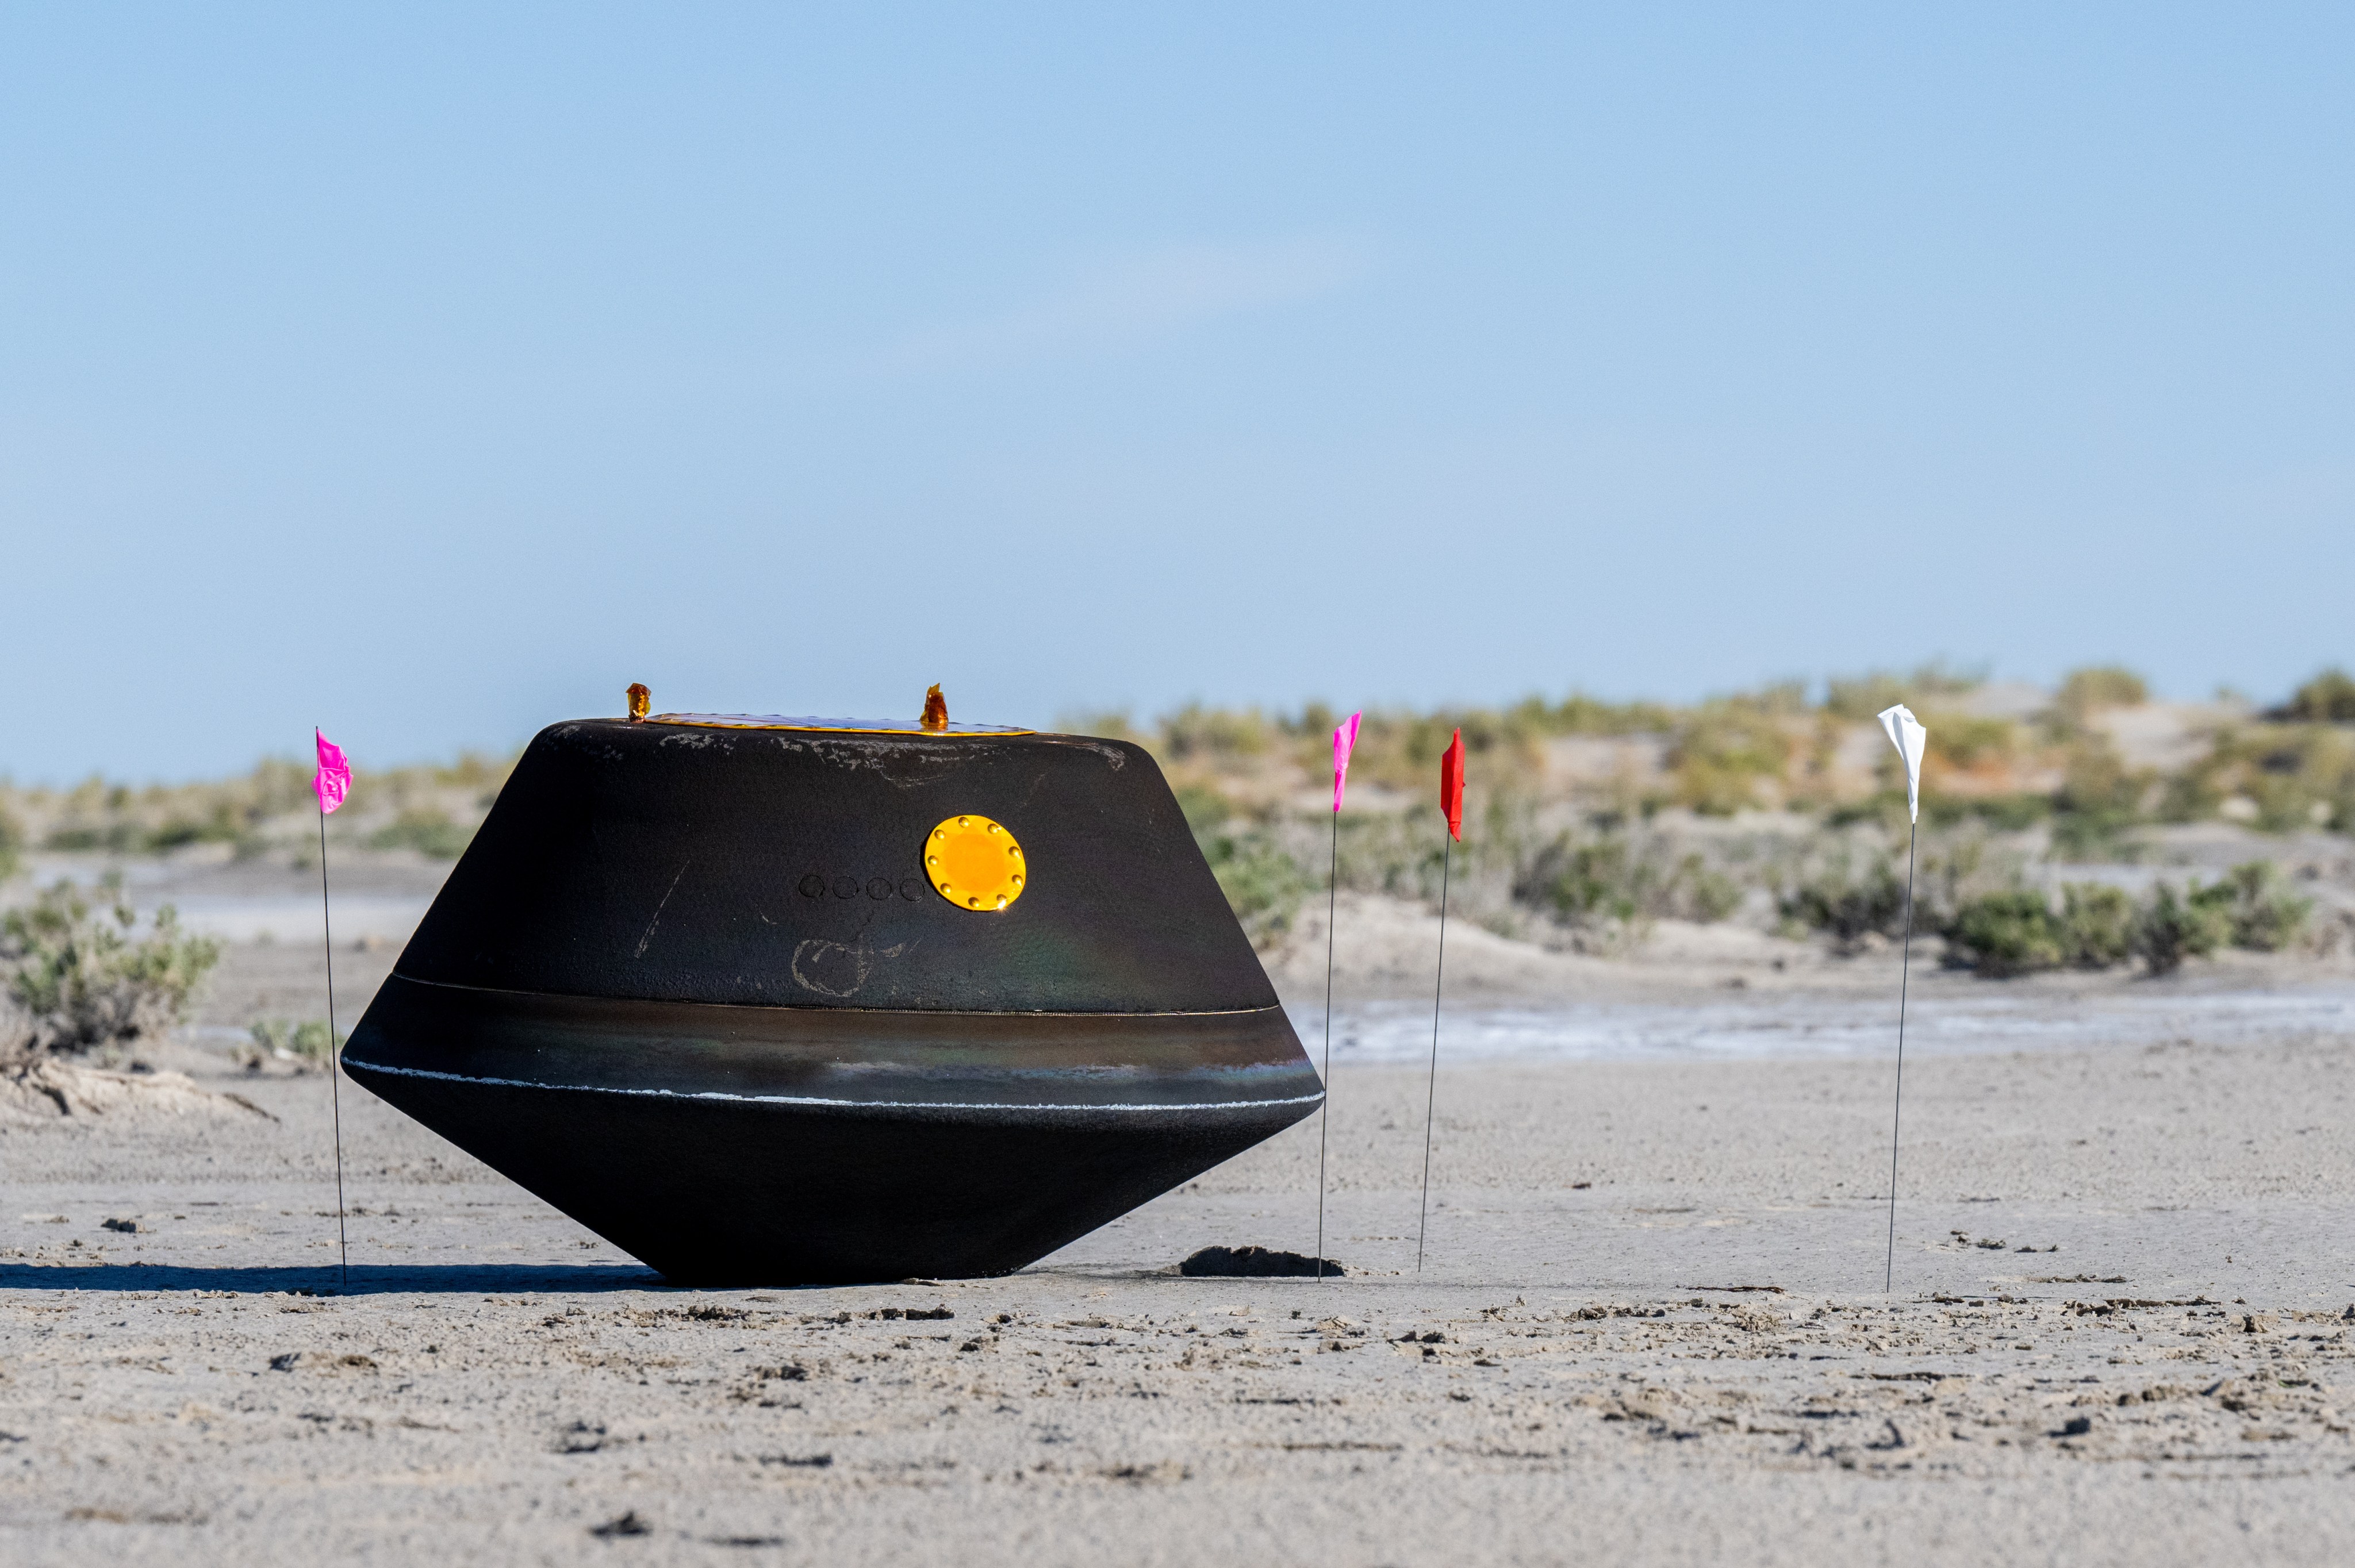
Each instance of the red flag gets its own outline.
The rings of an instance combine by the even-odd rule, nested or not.
[[[1441,804],[1452,838],[1460,842],[1465,780],[1463,743],[1459,727],[1454,733],[1451,744],[1443,757],[1441,767]]]

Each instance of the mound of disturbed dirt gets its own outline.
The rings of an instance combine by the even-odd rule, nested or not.
[[[106,1118],[112,1119],[201,1117],[275,1118],[239,1095],[217,1093],[201,1087],[185,1075],[177,1072],[127,1073],[112,1072],[48,1058],[37,1058],[0,1067],[0,1113],[16,1120],[52,1121],[69,1118]]]
[[[1348,1271],[1337,1261],[1254,1245],[1233,1248],[1213,1245],[1199,1250],[1178,1266],[1179,1274],[1186,1277],[1256,1277],[1342,1276]]]

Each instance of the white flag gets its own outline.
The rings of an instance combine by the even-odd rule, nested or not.
[[[1926,731],[1907,706],[1901,704],[1886,709],[1878,715],[1879,722],[1904,761],[1907,776],[1909,804],[1909,821],[1918,821],[1920,775],[1926,740]]]

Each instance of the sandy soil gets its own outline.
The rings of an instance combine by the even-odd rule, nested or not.
[[[245,1076],[196,1048],[161,1064],[255,1107],[0,1110],[0,1556],[13,1562],[340,1562],[1453,1563],[2344,1562],[2355,1547],[2355,1030],[2134,1033],[2092,1046],[1926,1055],[1910,1067],[1894,1294],[1882,1294],[1889,1066],[1867,1061],[1492,1063],[1442,1071],[1427,1259],[1415,1272],[1423,1077],[1411,1066],[1336,1068],[1327,1250],[1358,1272],[1328,1282],[1180,1279],[1169,1266],[1204,1244],[1314,1245],[1314,1120],[1013,1278],[817,1291],[678,1292],[359,1090],[344,1089],[352,1277],[338,1285],[328,1083],[317,1076]],[[300,996],[300,957],[241,948],[209,1016]]]
[[[35,1563],[416,1561],[900,1563],[1769,1563],[2347,1561],[2355,1537],[2355,968],[2240,958],[2153,984],[2122,973],[1993,985],[1917,967],[1892,1293],[1883,1293],[1891,1071],[1882,1047],[1895,954],[1845,959],[1734,927],[1668,927],[1632,959],[1548,953],[1456,923],[1448,932],[1452,1059],[1439,1073],[1426,1256],[1416,1270],[1425,1077],[1415,1065],[1436,928],[1423,910],[1343,899],[1326,1248],[1353,1273],[1326,1281],[1181,1279],[1171,1266],[1206,1244],[1315,1246],[1315,1119],[1012,1278],[815,1291],[681,1292],[361,1091],[343,1088],[350,1278],[338,1278],[330,1088],[323,1076],[235,1071],[223,1053],[254,1018],[320,1015],[322,966],[300,877],[229,865],[156,885],[236,941],[184,1041],[139,1052],[148,1073],[21,1085],[0,1106],[0,1561]],[[386,860],[336,956],[340,1021],[356,1020],[440,872]],[[1270,967],[1316,1049],[1325,932],[1316,909]],[[1527,1034],[1653,1042],[1624,1058],[1529,1054]],[[1377,1048],[1392,1008],[1408,1054]]]

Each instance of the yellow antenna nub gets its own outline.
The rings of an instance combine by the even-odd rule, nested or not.
[[[986,817],[968,813],[944,820],[925,839],[923,855],[926,881],[946,900],[961,908],[982,912],[1002,912],[1020,897],[1028,884],[1028,865],[1020,845],[1002,825]]]
[[[928,732],[945,733],[949,723],[946,702],[940,684],[934,683],[929,687],[925,697],[920,727]]]
[[[643,683],[634,683],[628,686],[626,693],[628,717],[634,721],[642,721],[649,715],[651,693],[648,687]]]

